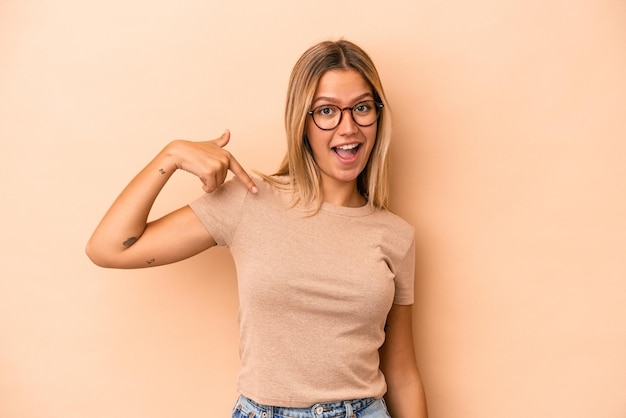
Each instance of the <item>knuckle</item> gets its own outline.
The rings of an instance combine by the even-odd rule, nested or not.
[[[220,167],[227,166],[228,166],[229,162],[229,157],[226,155],[222,153],[221,153],[215,157],[214,161],[219,164]]]

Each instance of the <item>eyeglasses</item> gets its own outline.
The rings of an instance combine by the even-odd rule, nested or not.
[[[372,100],[357,103],[351,107],[347,107],[341,108],[337,106],[328,104],[322,105],[308,111],[307,114],[311,116],[316,126],[323,130],[334,130],[341,122],[345,110],[349,110],[352,118],[357,125],[364,127],[373,125],[377,120],[384,106],[382,103],[378,103]]]

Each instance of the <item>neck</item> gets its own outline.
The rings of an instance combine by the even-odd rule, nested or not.
[[[323,181],[321,185],[322,189],[323,201],[329,203],[336,205],[348,207],[361,207],[365,205],[367,201],[358,191],[355,180],[355,182],[353,182],[329,185],[327,182],[325,185]]]

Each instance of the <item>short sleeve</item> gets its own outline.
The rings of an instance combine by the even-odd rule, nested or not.
[[[248,192],[245,186],[235,177],[233,177],[216,190],[210,193],[205,194],[189,204],[190,207],[194,212],[218,245],[227,246],[231,245],[240,219],[243,205]]]
[[[403,305],[410,305],[414,303],[415,271],[415,239],[413,234],[410,246],[401,261],[397,270],[395,278],[395,289],[394,304]]]

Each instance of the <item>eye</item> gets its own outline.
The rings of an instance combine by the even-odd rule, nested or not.
[[[361,113],[363,114],[372,111],[373,107],[373,102],[369,101],[365,101],[367,102],[363,102],[356,104],[353,108],[354,112]]]
[[[323,117],[332,117],[337,111],[336,107],[332,106],[321,106],[315,109],[315,114],[320,116]]]

